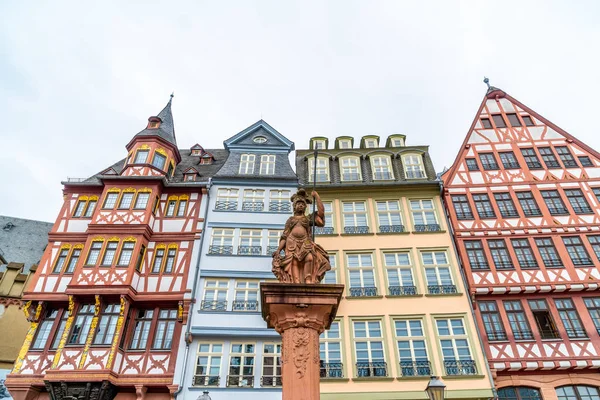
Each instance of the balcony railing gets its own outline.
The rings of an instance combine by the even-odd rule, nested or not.
[[[201,303],[201,310],[208,311],[226,311],[227,307],[227,301],[223,300],[202,300]]]
[[[400,373],[402,377],[423,376],[431,376],[431,366],[429,361],[400,361]]]
[[[538,161],[527,161],[526,163],[529,169],[542,169],[542,166],[540,162]]]
[[[488,265],[487,261],[471,261],[471,263],[470,264],[472,269],[476,269],[480,270],[489,269],[489,263]]]
[[[408,296],[415,295],[417,294],[416,290],[416,286],[390,286],[388,287],[390,295],[395,296]]]
[[[332,227],[315,227],[315,235],[329,235],[334,234],[334,228]]]
[[[405,232],[405,226],[400,224],[398,225],[380,225],[378,230],[382,233],[400,233]]]
[[[196,375],[194,375],[192,385],[195,386],[219,386],[220,380],[220,376],[197,375]]]
[[[277,246],[267,246],[267,255],[270,256],[280,247]]]
[[[260,384],[261,382],[261,387],[275,387],[282,386],[282,377],[280,376],[262,376],[261,379]]]
[[[564,267],[563,266],[563,264],[561,260],[559,259],[545,259],[544,262],[545,267],[550,268]]]
[[[238,255],[261,255],[262,253],[262,246],[251,246],[241,245],[239,246],[238,247]]]
[[[406,171],[406,178],[409,179],[421,179],[426,178],[426,175],[424,171]]]
[[[559,168],[561,167],[559,162],[555,160],[544,160],[545,165],[546,163],[547,168]]]
[[[457,293],[457,289],[455,285],[428,285],[428,293],[431,294],[453,294]]]
[[[542,214],[540,210],[538,209],[523,209],[524,213],[525,216],[530,217],[541,216]]]
[[[568,210],[566,208],[562,207],[554,207],[548,206],[548,209],[551,215],[565,215],[569,214]]]
[[[512,261],[504,260],[495,260],[494,263],[497,269],[514,269],[514,265],[513,265]]]
[[[374,175],[374,180],[389,180],[393,179],[392,173],[387,171],[385,172],[375,172]]]
[[[446,375],[454,375],[452,376],[461,375],[477,375],[477,370],[476,366],[475,361],[471,360],[444,360],[444,366],[446,371]]]
[[[316,178],[317,182],[329,182],[329,178],[328,174],[323,173],[319,173],[317,172]],[[309,176],[309,182],[313,183],[313,173],[310,173]]]
[[[514,331],[513,329],[513,335],[516,341],[517,340],[531,340],[534,338],[532,332],[527,330],[521,331]]]
[[[491,211],[478,211],[478,214],[481,219],[488,218],[494,218],[496,217],[495,212],[490,210]]]
[[[585,207],[573,206],[573,211],[574,209],[575,214],[592,214],[594,213],[591,208],[587,207]]]
[[[482,166],[484,170],[498,170],[499,168],[498,164],[494,163],[482,163]]]
[[[574,265],[577,266],[582,266],[593,265],[592,261],[590,258],[584,257],[578,258],[574,258],[572,257],[571,259]]]
[[[364,234],[369,233],[369,227],[367,226],[348,226],[344,227],[344,233],[349,234]]]
[[[321,361],[320,364],[320,376],[322,379],[331,378],[343,378],[343,363],[325,363]]]
[[[505,209],[500,211],[503,218],[510,218],[519,217],[519,216],[518,212],[514,209]]]
[[[559,332],[553,329],[540,329],[540,335],[542,339],[556,339],[560,338]]]
[[[474,219],[474,217],[472,213],[466,213],[462,212],[464,213],[457,213],[457,219],[460,220],[470,220]]]
[[[290,212],[291,210],[291,203],[286,201],[287,202],[283,202],[271,201],[269,204],[269,211],[274,212]]]
[[[491,341],[505,341],[507,340],[507,336],[505,332],[499,331],[497,332],[491,332],[487,333],[488,340]]]
[[[532,259],[528,260],[519,260],[519,264],[522,269],[534,269],[539,268],[538,264],[536,260],[530,260]]]
[[[246,311],[250,312],[259,310],[258,305],[258,301],[256,300],[234,300],[232,304],[232,311]]]
[[[353,287],[355,288],[350,288],[350,297],[372,297],[377,296],[377,288],[375,287]]]
[[[264,209],[264,204],[263,202],[243,201],[242,204],[242,211],[249,211],[256,212],[263,211]]]
[[[358,377],[385,377],[388,375],[387,368],[387,362],[356,362],[357,374]]]
[[[588,336],[584,328],[566,328],[566,332],[568,337],[571,338],[587,338]]]
[[[208,254],[212,254],[213,255],[217,254],[222,255],[233,255],[233,246],[212,245],[210,245],[209,248]]]
[[[503,163],[505,169],[520,169],[520,165],[516,162],[507,162]]]
[[[437,232],[441,231],[441,228],[439,224],[416,224],[414,227],[416,232]]]
[[[571,159],[562,159],[563,163],[565,167],[578,167],[578,166],[575,160]]]
[[[215,204],[215,210],[222,211],[233,211],[237,210],[238,205],[238,201],[227,201],[218,200]]]
[[[253,387],[254,385],[254,376],[250,375],[244,376],[233,375],[229,375],[228,377],[227,375],[227,386],[249,387]]]
[[[356,173],[343,173],[342,176],[342,181],[360,181],[360,174]]]

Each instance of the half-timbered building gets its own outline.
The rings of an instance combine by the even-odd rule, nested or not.
[[[474,303],[490,366],[495,375],[499,399],[529,399],[557,400],[600,399],[598,371],[600,364],[600,295],[598,281],[600,274],[600,154],[500,89],[489,87],[452,167],[443,176],[445,201],[465,274]]]

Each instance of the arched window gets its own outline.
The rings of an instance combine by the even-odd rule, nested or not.
[[[600,392],[598,388],[591,386],[578,385],[576,386],[565,386],[557,388],[556,389],[558,400],[600,400]]]
[[[524,387],[506,387],[498,390],[498,400],[542,400],[542,398],[539,390],[534,388]]]
[[[328,157],[317,156],[316,182],[329,182],[330,178],[329,177],[329,161]],[[309,170],[309,174],[308,178],[309,182],[313,182],[314,178],[314,165],[315,161],[313,157],[308,159]]]
[[[394,179],[391,163],[390,155],[372,155],[370,157],[371,165],[373,173],[373,180],[389,180]]]
[[[426,178],[423,162],[422,156],[415,154],[409,154],[407,155],[403,155],[402,158],[406,179],[421,179]]]
[[[359,157],[355,156],[340,157],[340,163],[341,181],[358,181],[362,180],[361,174],[360,161]]]

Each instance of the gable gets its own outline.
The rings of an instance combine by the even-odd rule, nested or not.
[[[224,141],[225,148],[229,150],[233,149],[248,150],[278,150],[290,152],[294,149],[294,143],[292,142],[264,121],[262,119],[234,136]]]

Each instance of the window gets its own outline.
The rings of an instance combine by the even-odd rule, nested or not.
[[[521,269],[538,268],[538,264],[531,247],[528,239],[524,238],[525,239],[512,239],[511,241]]]
[[[264,210],[264,198],[265,190],[245,189],[243,193],[242,208],[243,211],[251,211],[256,212]]]
[[[234,300],[233,302],[232,311],[251,311],[258,312],[259,310],[258,304],[259,292],[259,281],[236,281],[235,284]]]
[[[315,235],[334,234],[334,220],[333,207],[332,202],[323,202],[324,210],[324,215],[325,219],[324,223],[324,227],[315,227]]]
[[[107,193],[103,207],[103,209],[112,209],[115,207],[119,194],[116,192],[110,192],[112,193]]]
[[[536,238],[535,241],[538,248],[538,251],[543,261],[546,268],[558,267],[562,267],[563,265],[561,260],[551,238]]]
[[[81,345],[85,344],[91,325],[92,320],[94,316],[95,305],[86,304],[88,305],[82,305],[80,308],[72,328],[69,340],[66,344]]]
[[[252,387],[254,384],[255,343],[232,343],[231,347],[229,363],[229,372],[227,386]]]
[[[521,116],[526,126],[533,126],[535,125],[532,118],[529,116]]]
[[[406,155],[402,157],[406,179],[421,179],[426,178],[426,176],[423,164],[423,160],[422,156],[418,155]]]
[[[353,341],[355,349],[357,374],[358,377],[380,377],[387,376],[387,366],[385,361],[382,330],[380,321],[353,321],[353,328],[354,332]]]
[[[271,190],[270,193],[269,211],[276,212],[287,212],[291,211],[290,192],[289,190]]]
[[[238,205],[239,189],[219,188],[217,192],[217,196],[215,206],[215,210],[226,211],[237,210]]]
[[[484,129],[492,129],[492,125],[490,119],[488,118],[481,118],[481,122]]]
[[[166,156],[156,152],[155,151],[154,156],[152,161],[152,165],[158,169],[162,170],[164,168],[166,161]]]
[[[503,152],[499,153],[500,159],[505,169],[517,169],[521,168],[513,152],[512,151],[510,152]]]
[[[267,255],[272,255],[272,253],[276,251],[278,248],[281,237],[282,231],[280,230],[269,230],[267,240],[268,238],[267,251]]]
[[[134,205],[134,209],[145,209],[147,206],[149,199],[150,195],[151,194],[147,192],[143,192],[137,194],[136,200]]]
[[[133,350],[142,350],[146,349],[147,343],[152,322],[153,318],[154,312],[153,310],[138,310],[135,320],[134,330],[132,336],[131,343],[129,348]]]
[[[239,174],[246,174],[244,175],[252,174],[254,173],[255,155],[253,154],[242,154],[240,160]]]
[[[347,149],[352,148],[352,143],[350,139],[338,139],[339,148],[342,149]]]
[[[176,216],[179,217],[183,217],[185,216],[188,200],[186,199],[180,199],[178,203],[178,206]]]
[[[261,244],[262,236],[262,230],[254,230],[242,229],[240,232],[240,245],[238,248],[238,255],[258,255],[262,254],[262,248]]]
[[[555,389],[559,400],[600,400],[600,392],[598,388],[589,386],[577,385],[579,386],[566,386]]]
[[[177,203],[176,197],[175,199],[171,199],[171,198],[167,201],[167,205],[165,215],[167,217],[172,217],[174,216]]]
[[[392,139],[391,140],[391,147],[400,147],[404,146],[404,139],[400,138],[394,138]]]
[[[110,241],[107,245],[100,265],[103,266],[111,266],[113,263],[118,245],[118,242],[114,241]]]
[[[598,333],[600,333],[600,297],[596,297],[592,298],[584,298],[584,302],[589,312],[591,318]]]
[[[136,153],[136,155],[134,161],[135,164],[142,164],[146,163],[148,158],[149,152],[149,150],[138,150]]]
[[[499,167],[495,158],[493,154],[491,153],[483,153],[479,155],[482,166],[484,170],[497,170],[500,168]]]
[[[511,196],[509,193],[495,193],[494,197],[501,214],[503,218],[517,217],[519,216]]]
[[[533,340],[533,335],[525,314],[523,310],[521,302],[518,300],[511,301],[504,301],[504,306],[511,329],[515,340]]]
[[[151,273],[156,274],[160,273],[161,271],[162,265],[164,258],[165,252],[165,248],[163,244],[162,247],[157,247],[155,251],[153,264],[152,265]]]
[[[261,382],[261,386],[265,387],[272,386],[282,386],[281,369],[281,344],[271,343],[263,343],[263,368]]]
[[[492,115],[492,118],[497,129],[498,128],[505,128],[506,126],[506,124],[504,118],[499,114],[495,114],[497,115]]]
[[[195,173],[188,173],[184,175],[184,180],[187,181],[195,181],[196,175]]]
[[[469,261],[469,263],[472,269],[489,269],[489,265],[484,252],[481,240],[470,240],[468,241],[464,241],[466,251]]]
[[[313,149],[317,149],[318,150],[327,148],[325,146],[325,140],[313,140]]]
[[[539,300],[529,300],[528,302],[536,323],[542,339],[552,339],[559,338],[559,334],[553,319],[548,308],[546,301],[541,299]]]
[[[474,217],[470,207],[468,199],[466,195],[452,195],[452,201],[457,217],[457,219],[462,220],[470,220],[474,219]]]
[[[57,274],[62,272],[62,269],[67,259],[68,254],[70,249],[66,248],[65,249],[61,249],[58,257],[56,261],[53,269],[53,273]]]
[[[62,314],[58,327],[54,335],[54,338],[51,344],[50,349],[55,350],[53,349],[57,349],[62,338],[64,333],[69,313],[65,310]]]
[[[329,182],[329,159],[326,157],[317,157],[317,161],[316,180],[318,182]],[[314,165],[315,161],[314,158],[309,158],[308,161],[309,166],[308,177],[308,181],[313,183],[314,177]]]
[[[74,214],[73,212],[73,217],[81,217],[83,214],[87,201],[85,200],[79,200],[75,209]]]
[[[473,200],[475,204],[475,207],[479,216],[479,218],[483,219],[490,218],[495,218],[496,216],[494,211],[490,200],[488,194],[473,194]]]
[[[360,160],[358,157],[344,157],[340,159],[341,179],[343,181],[361,181]]]
[[[402,377],[421,376],[431,376],[431,368],[426,348],[424,331],[421,320],[415,319],[413,320],[398,320],[394,321],[395,332],[397,348],[400,362],[400,373]]]
[[[134,195],[134,193],[132,192],[126,192],[122,194],[119,204],[118,208],[121,209],[129,209],[131,206]]]
[[[260,166],[260,175],[274,175],[275,173],[275,169],[276,155],[261,155]]]
[[[341,352],[341,342],[340,321],[333,321],[329,330],[325,330],[320,336],[320,378],[343,378],[343,368]]]
[[[130,263],[135,245],[135,242],[134,242],[127,241],[123,243],[120,254],[118,259],[117,266],[128,266]]]
[[[163,273],[168,274],[168,273],[172,273],[174,268],[175,264],[177,249],[175,248],[171,248],[171,244],[167,251],[167,256]]]
[[[208,254],[233,255],[233,247],[234,229],[219,229],[213,228],[212,233],[211,245],[209,246],[209,250]]]
[[[99,322],[95,338],[93,343],[96,345],[111,345],[115,334],[117,323],[120,311],[120,304],[109,304],[105,306],[101,316]]]
[[[471,356],[468,339],[464,323],[462,318],[451,318],[447,319],[437,319],[436,324],[443,356],[444,367],[447,375],[473,375],[477,374],[477,370],[475,362]]]
[[[521,151],[527,165],[529,169],[540,169],[543,167],[542,166],[533,148],[522,148]]]
[[[349,286],[350,296],[355,297],[368,297],[377,296],[377,288],[375,283],[374,268],[372,257],[372,254],[347,254],[347,265],[349,277]]]
[[[593,265],[592,261],[589,256],[581,240],[578,236],[571,236],[569,237],[563,237],[562,239],[565,246],[572,262],[574,266]]]
[[[338,283],[337,278],[337,254],[333,253],[329,253],[329,259],[331,267],[331,270],[326,273],[322,281],[322,283],[327,284],[334,284]]]
[[[64,273],[69,274],[73,273],[76,265],[77,265],[79,258],[81,254],[81,248],[74,248],[72,251],[67,267]]]
[[[507,114],[507,117],[511,126],[514,127],[518,127],[522,126],[517,114],[511,113],[512,114]]]
[[[490,250],[496,269],[513,269],[514,267],[511,257],[506,246],[506,242],[503,239],[499,240],[488,240],[487,244]]]
[[[592,214],[594,213],[590,207],[581,190],[579,189],[565,189],[565,194],[571,205],[573,209],[576,214]]]
[[[467,169],[470,171],[478,171],[479,169],[477,162],[475,158],[468,158],[464,161],[466,161]]]
[[[567,146],[556,146],[555,149],[564,166],[567,167],[578,167],[577,163],[569,150]]]
[[[201,310],[224,311],[227,309],[227,300],[229,281],[227,280],[222,280],[206,279],[205,284],[203,299],[201,303]]]
[[[154,342],[152,348],[156,350],[167,350],[171,349],[173,335],[174,333],[177,315],[177,310],[159,310],[156,330],[154,338]]]
[[[534,198],[532,192],[517,192],[516,195],[519,202],[523,211],[525,216],[529,217],[536,216],[541,216],[542,214],[537,203]]]
[[[415,232],[433,232],[440,231],[441,227],[438,223],[435,211],[433,200],[425,199],[421,200],[409,200],[414,226]]]
[[[87,204],[87,208],[85,210],[84,217],[87,218],[91,218],[95,209],[97,202],[97,200],[95,199],[90,199]]]
[[[373,180],[389,180],[394,179],[394,177],[391,164],[391,160],[389,156],[370,156],[373,173]]]
[[[450,270],[449,262],[445,251],[421,251],[422,264],[424,265],[428,288],[428,293],[433,294],[450,294],[457,293],[457,289],[453,282]]]
[[[39,325],[37,329],[35,339],[32,344],[31,347],[32,350],[41,350],[45,348],[45,347],[59,311],[50,309],[48,309],[44,318]]]
[[[395,296],[412,295],[416,295],[416,288],[413,277],[410,255],[408,252],[400,252],[396,253],[384,253],[384,261],[387,275],[389,294]]]
[[[508,339],[505,331],[497,305],[496,301],[480,301],[478,304],[486,333],[487,337],[489,341],[504,341]]]
[[[597,258],[600,260],[600,236],[587,236],[588,240]]]
[[[564,299],[554,299],[560,318],[565,328],[568,338],[587,338],[587,335],[576,309],[571,299],[566,298]]]
[[[598,201],[600,202],[600,188],[592,188],[592,190]]]
[[[193,386],[219,386],[220,376],[220,369],[222,356],[223,344],[219,343],[209,343],[199,342],[198,349],[196,367],[193,379]]]
[[[506,387],[498,390],[498,400],[542,400],[542,398],[539,390],[534,388],[522,387]]]
[[[343,202],[342,205],[344,224],[344,233],[349,234],[369,233],[367,218],[366,204],[362,201],[355,201],[353,202]]]
[[[138,257],[136,264],[136,271],[141,272],[141,269],[146,249],[147,248],[143,245],[141,245]]]
[[[543,190],[545,191],[540,191],[548,209],[551,215],[563,215],[568,214],[566,207],[558,191],[556,190]]]
[[[594,165],[591,160],[590,157],[586,156],[579,156],[578,158],[581,165],[581,166],[585,167],[590,166],[594,166]]]
[[[99,255],[103,245],[103,242],[98,241],[94,241],[91,245],[85,265],[88,266],[92,266],[96,265],[96,263],[99,257]]]
[[[401,214],[399,201],[395,200],[390,200],[386,201],[376,201],[377,214],[379,223],[379,231],[382,233],[395,233],[404,232],[404,227]]]
[[[365,147],[368,148],[376,148],[377,146],[377,140],[375,139],[367,138],[369,139],[365,139]]]
[[[539,147],[538,150],[547,168],[560,168],[560,165],[550,147]]]

